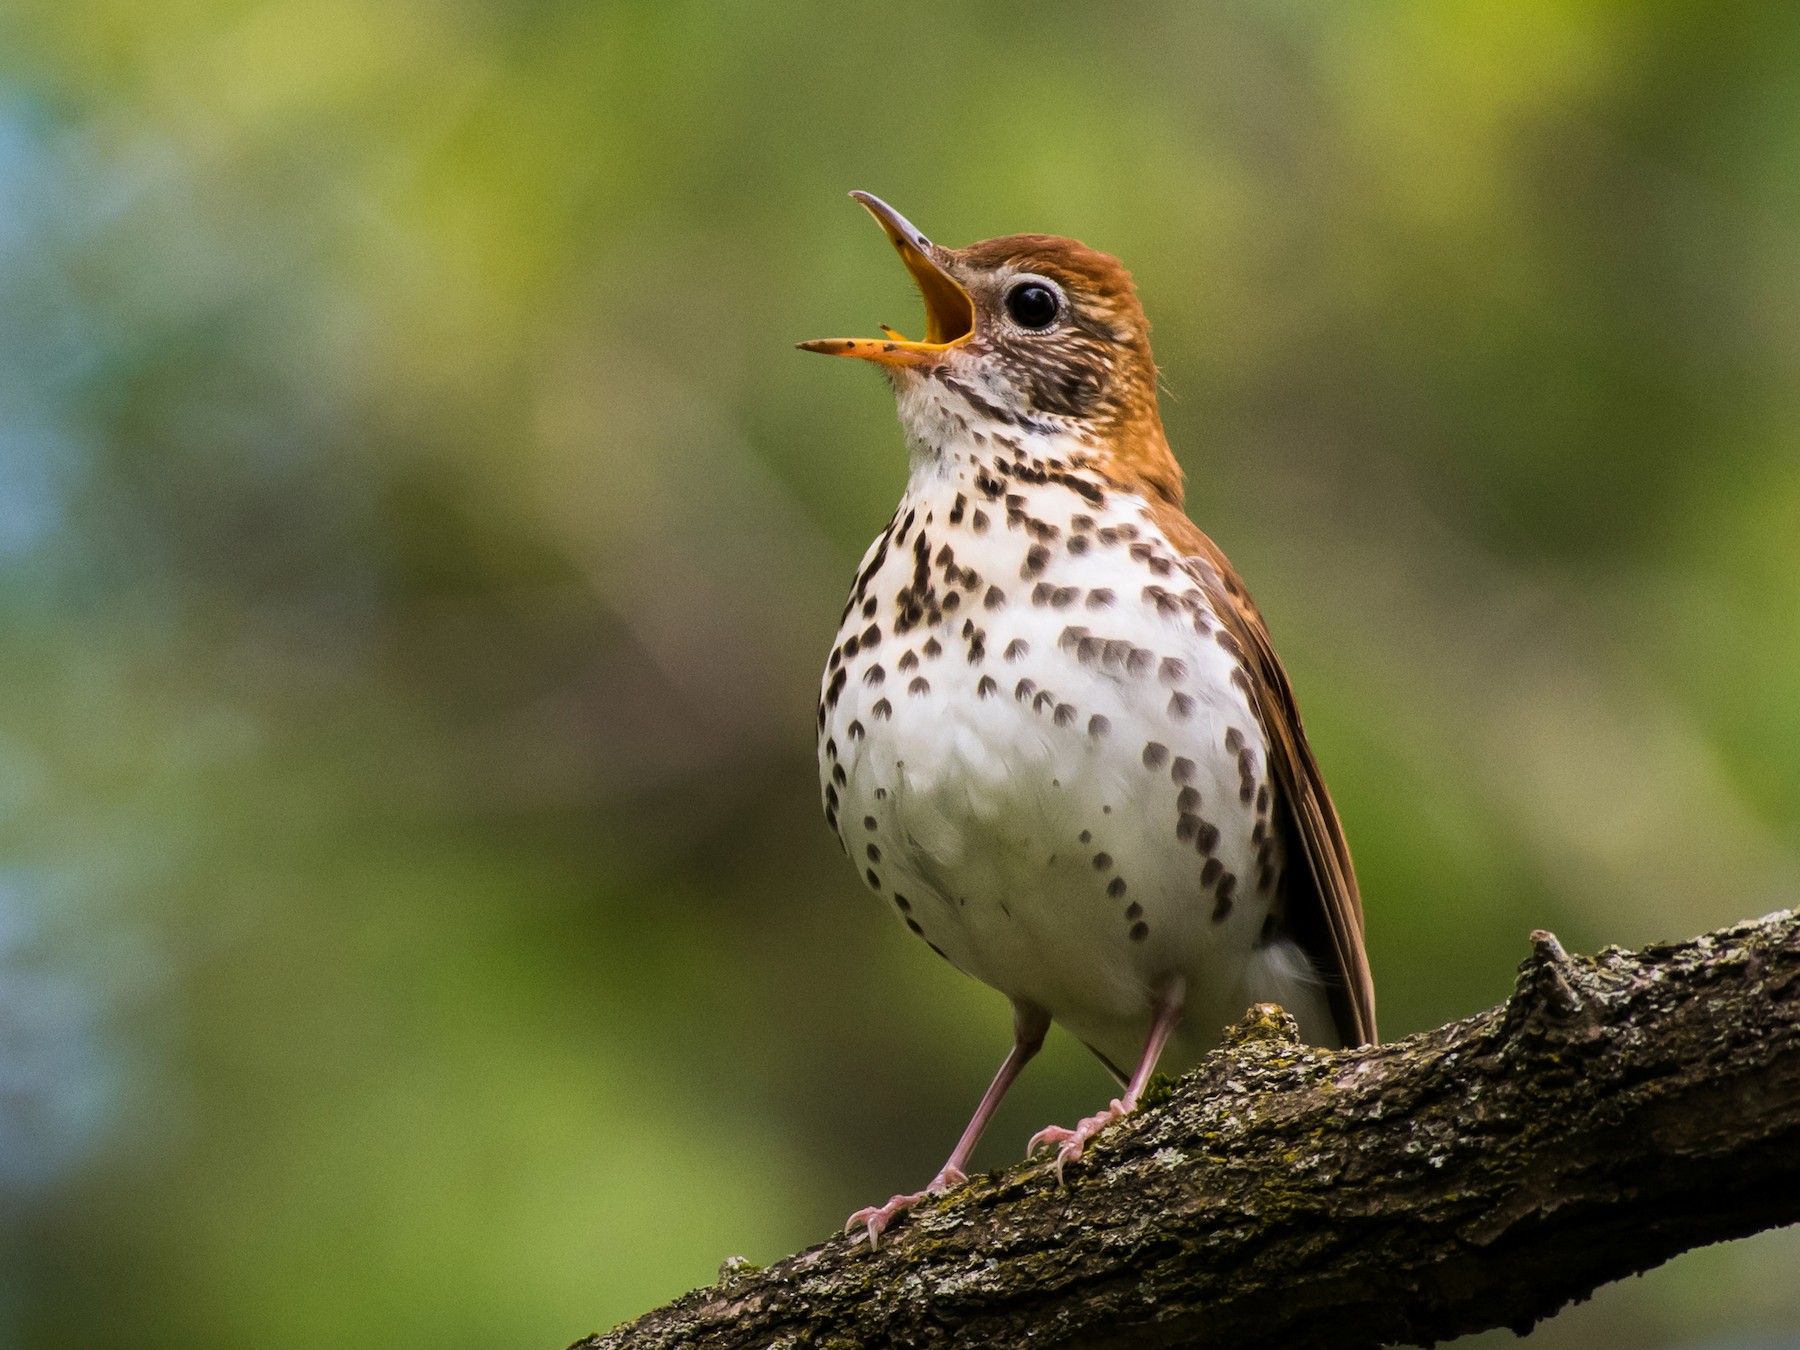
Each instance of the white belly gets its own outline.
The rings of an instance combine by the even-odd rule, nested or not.
[[[1055,524],[1061,542],[1029,577],[1020,575],[1025,543],[996,519],[982,535],[947,527],[948,492],[912,504],[934,559],[945,542],[956,555],[949,576],[969,568],[981,578],[940,621],[893,633],[894,594],[915,576],[916,554],[894,545],[865,588],[879,602],[869,617],[853,606],[844,635],[881,627],[881,639],[837,660],[845,675],[825,712],[820,758],[828,809],[853,860],[890,909],[955,965],[1007,994],[1036,1004],[1127,1071],[1141,1050],[1153,995],[1172,974],[1186,978],[1189,1011],[1166,1062],[1174,1069],[1194,1060],[1254,998],[1279,997],[1307,1022],[1321,1020],[1317,990],[1268,988],[1271,963],[1261,944],[1283,864],[1273,839],[1266,753],[1257,721],[1232,675],[1238,661],[1188,576],[1152,572],[1142,552],[1150,533],[1134,499],[1117,497],[1101,512],[1066,491],[1032,504],[1033,517]],[[1076,532],[1092,539],[1079,553],[1066,548]],[[1123,524],[1131,533],[1102,543],[1101,533]],[[1329,1040],[1329,1020],[1302,1030]],[[989,586],[999,586],[1005,599],[990,607]]]

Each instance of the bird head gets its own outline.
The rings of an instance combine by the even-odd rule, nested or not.
[[[954,250],[934,243],[894,209],[869,193],[851,193],[884,229],[916,284],[925,305],[925,337],[915,342],[883,324],[884,338],[821,339],[800,344],[803,350],[868,360],[884,368],[895,388],[910,441],[928,452],[966,430],[1016,441],[1029,436],[1046,450],[1073,445],[1098,468],[1123,481],[1136,479],[1167,500],[1180,500],[1180,473],[1168,449],[1158,411],[1148,324],[1130,275],[1118,260],[1072,239],[1034,234],[999,237]]]

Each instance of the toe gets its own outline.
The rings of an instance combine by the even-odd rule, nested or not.
[[[1034,1154],[1043,1146],[1057,1146],[1074,1137],[1075,1132],[1057,1125],[1051,1125],[1041,1130],[1032,1136],[1027,1145],[1027,1156]]]

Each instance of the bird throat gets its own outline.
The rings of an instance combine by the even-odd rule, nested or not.
[[[1096,483],[1121,486],[1150,500],[1182,505],[1182,474],[1169,449],[1154,404],[1131,422],[1096,424],[1078,417],[1023,408],[1004,382],[983,379],[977,371],[939,366],[892,371],[897,411],[908,448],[912,481],[920,483],[951,473],[957,465],[989,461],[1005,472],[1006,465],[1038,463],[1048,470],[1082,467]]]

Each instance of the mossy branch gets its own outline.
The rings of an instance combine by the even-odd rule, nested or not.
[[[1693,1247],[1800,1220],[1800,917],[1790,911],[1675,945],[1570,958],[1550,934],[1537,933],[1511,999],[1486,1013],[1390,1044],[1342,1053],[1300,1047],[1285,1013],[1263,1004],[1162,1102],[1110,1131],[1060,1189],[1044,1163],[1025,1164],[975,1180],[901,1222],[877,1253],[838,1238],[762,1270],[744,1268],[606,1335],[582,1341],[579,1350],[890,1346],[1355,1347],[1439,1339],[1498,1326],[1521,1329],[1603,1284],[1647,1269]]]

